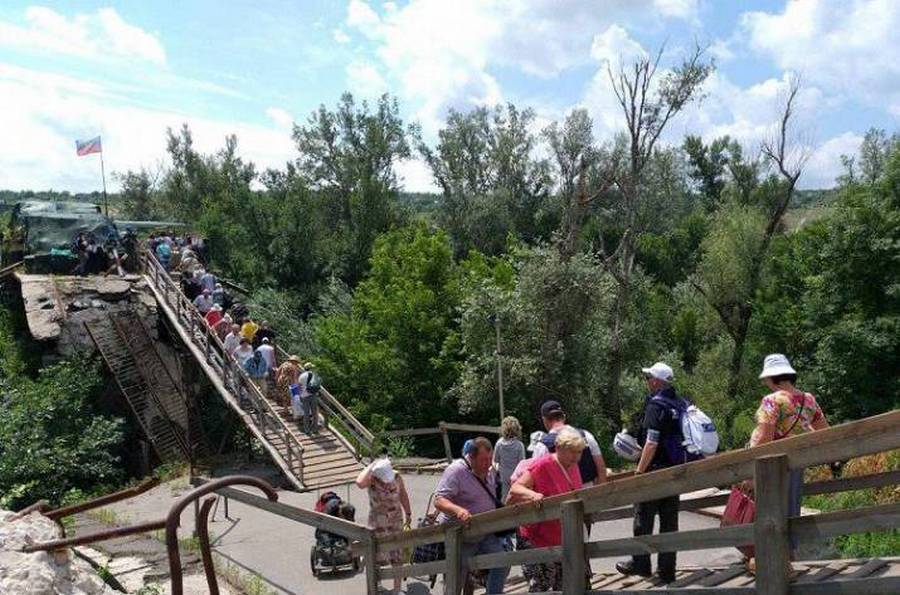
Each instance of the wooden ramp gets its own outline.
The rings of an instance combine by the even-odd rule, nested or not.
[[[178,286],[152,255],[144,254],[145,277],[163,313],[218,393],[257,439],[294,487],[300,490],[315,490],[351,483],[362,469],[361,454],[355,444],[370,447],[374,437],[323,388],[320,394],[320,409],[324,417],[319,433],[314,436],[304,435],[299,424],[292,419],[290,411],[263,394],[232,357],[224,353],[223,345],[216,335],[210,331],[201,315],[181,292]]]
[[[755,576],[749,572],[744,564],[737,565],[714,567],[686,567],[677,569],[675,582],[667,585],[655,578],[630,577],[615,573],[595,573],[590,583],[589,594],[658,592],[681,593],[719,592],[734,593],[756,593]],[[887,579],[900,577],[900,557],[866,560],[856,559],[794,562],[796,574],[791,583],[791,593],[835,593],[852,592],[893,593]],[[516,576],[509,579],[504,593],[512,594],[529,592],[524,577]],[[483,594],[485,589],[477,589],[476,593]],[[848,583],[852,583],[852,589],[847,589]]]

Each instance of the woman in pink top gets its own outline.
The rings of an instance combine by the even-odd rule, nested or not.
[[[519,479],[511,487],[509,498],[511,504],[540,501],[544,498],[574,491],[583,487],[578,467],[578,462],[586,443],[580,432],[567,428],[557,434],[556,453],[536,459]],[[553,520],[523,526],[519,530],[517,549],[539,548],[562,545],[560,520]],[[559,591],[562,587],[562,562],[547,563],[523,565],[523,574],[528,581],[530,592]]]

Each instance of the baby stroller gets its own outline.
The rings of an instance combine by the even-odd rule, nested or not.
[[[310,557],[311,570],[316,579],[325,569],[334,572],[345,570],[359,571],[361,567],[360,557],[353,555],[348,538],[318,528],[315,532],[316,544],[311,548]],[[326,492],[320,496],[315,506],[315,511],[353,522],[355,518],[355,508],[352,504],[344,502],[335,492]]]

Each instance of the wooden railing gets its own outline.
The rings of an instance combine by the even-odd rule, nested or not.
[[[207,370],[207,375],[220,393],[238,414],[252,422],[247,424],[288,478],[299,489],[303,489],[303,447],[299,440],[233,356],[227,353],[222,342],[206,323],[205,318],[186,297],[168,273],[151,253],[144,251],[141,257],[145,276],[156,293],[178,322],[177,330],[194,354],[196,359]],[[270,432],[277,434],[283,441],[285,451],[284,455],[270,443]]]
[[[372,455],[375,447],[375,436],[345,407],[328,391],[323,386],[319,393],[319,406],[323,413],[324,423],[342,437],[358,458]],[[286,361],[289,355],[281,346],[276,345],[279,361]],[[337,420],[337,425],[331,422]]]
[[[400,430],[390,430],[383,433],[384,436],[393,437],[413,437],[439,434],[441,436],[447,462],[451,462],[454,458],[452,452],[448,433],[451,431],[463,432],[473,434],[500,434],[500,429],[496,426],[476,425],[445,422],[441,421],[437,428],[420,428]]]
[[[448,594],[459,594],[465,571],[562,561],[564,570],[563,594],[585,594],[585,559],[714,548],[754,544],[757,558],[756,588],[731,588],[727,593],[817,593],[827,582],[789,587],[789,536],[802,543],[820,541],[837,535],[876,531],[900,527],[900,504],[890,504],[846,511],[791,518],[787,516],[788,471],[900,448],[900,410],[854,422],[702,460],[544,499],[541,503],[512,506],[473,516],[468,524],[445,524],[376,538],[377,553],[434,542],[445,542],[447,558],[443,561],[378,569],[378,579],[445,573]],[[630,538],[584,542],[583,521],[597,522],[630,516],[630,506],[637,502],[652,500],[708,488],[730,485],[749,478],[755,479],[757,514],[754,524]],[[562,520],[563,538],[561,546],[474,556],[463,568],[461,543],[504,530],[547,520]],[[897,484],[897,471],[872,476],[809,484],[806,493],[825,493]],[[879,593],[900,592],[900,576],[841,582],[839,593]],[[684,502],[681,510],[692,510],[723,503],[721,496]]]

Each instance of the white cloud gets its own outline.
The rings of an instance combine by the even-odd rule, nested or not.
[[[749,12],[742,16],[741,22],[752,49],[771,58],[779,68],[801,72],[806,79],[835,95],[861,100],[867,104],[900,113],[900,62],[896,57],[900,52],[900,3],[893,0],[857,0],[841,3],[839,10],[834,2],[823,0],[789,0],[782,11],[777,13]]]
[[[294,157],[295,149],[288,131],[236,122],[227,122],[187,113],[149,109],[124,103],[106,88],[74,78],[0,64],[0,95],[3,99],[3,107],[0,111],[0,129],[17,142],[0,144],[0,187],[12,189],[65,189],[75,191],[90,191],[100,189],[99,170],[96,157],[76,157],[74,140],[102,135],[108,181],[112,182],[109,173],[146,166],[152,167],[165,156],[165,132],[167,127],[178,128],[186,121],[191,127],[198,150],[211,152],[223,147],[225,135],[233,133],[238,136],[240,153],[261,167],[283,167],[284,162]]]
[[[531,76],[550,78],[570,68],[590,62],[594,35],[620,20],[632,20],[657,26],[668,18],[692,18],[697,3],[655,0],[608,0],[600,11],[596,4],[579,0],[537,0],[532,2],[463,0],[412,0],[401,7],[389,2],[380,15],[365,0],[352,0],[348,8],[346,23],[376,43],[378,56],[384,68],[383,75],[391,83],[397,82],[398,93],[405,102],[414,106],[414,115],[422,121],[426,134],[434,131],[449,109],[496,103],[504,99],[495,70],[501,68],[511,68]]]
[[[805,168],[799,184],[803,188],[824,188],[833,186],[837,177],[844,172],[841,160],[842,155],[853,156],[857,154],[861,143],[863,139],[862,135],[851,132],[845,132],[822,143],[812,154]]]
[[[335,41],[340,44],[345,44],[350,43],[351,39],[349,35],[340,28],[335,28],[332,32],[332,36]]]
[[[289,112],[281,108],[271,107],[265,110],[266,115],[280,128],[291,129],[295,120]]]
[[[617,24],[613,24],[604,32],[594,36],[590,51],[591,57],[601,63],[609,62],[614,64],[620,62],[628,62],[647,55],[646,51],[638,42],[631,38],[626,30]]]
[[[69,18],[49,8],[34,6],[25,11],[26,27],[0,21],[0,45],[24,49],[46,51],[88,58],[117,57],[138,59],[157,64],[164,64],[166,60],[165,50],[157,38],[139,27],[126,23],[113,8],[102,8],[94,14],[79,14]]]
[[[407,159],[397,163],[395,169],[400,184],[407,192],[429,192],[436,193],[440,191],[434,180],[431,169],[424,161],[417,159]]]
[[[388,90],[388,86],[386,82],[375,65],[370,62],[362,61],[354,61],[347,65],[346,70],[346,78],[349,91],[356,95],[366,98],[371,98],[379,96]]]

